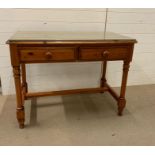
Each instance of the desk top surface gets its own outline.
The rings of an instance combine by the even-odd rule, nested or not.
[[[8,44],[12,43],[31,42],[39,43],[43,42],[52,43],[52,42],[56,43],[61,42],[98,42],[123,42],[132,43],[136,43],[136,39],[135,39],[125,36],[111,32],[105,32],[107,33],[101,32],[72,32],[68,31],[64,32],[48,31],[17,31],[7,42]]]

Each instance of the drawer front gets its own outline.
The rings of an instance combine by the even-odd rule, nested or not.
[[[43,48],[21,49],[20,52],[20,60],[23,62],[27,62],[44,61],[72,61],[76,59],[76,50],[75,48],[71,48],[63,47],[65,48],[57,47],[55,48]]]
[[[86,60],[90,61],[97,60],[95,61],[99,60],[97,61],[106,60],[123,60],[127,59],[128,56],[130,56],[130,52],[127,47],[108,47],[104,48],[101,47],[97,48],[99,47],[93,48],[95,47],[89,48],[87,48],[83,47],[85,48],[80,48],[79,59],[82,60]]]

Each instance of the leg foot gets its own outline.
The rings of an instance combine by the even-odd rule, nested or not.
[[[106,91],[100,91],[101,95],[102,94]]]
[[[19,128],[22,129],[24,128],[24,124],[19,124]]]
[[[118,102],[118,115],[121,116],[122,116],[123,110],[124,109],[126,104],[126,100],[124,98],[120,98]]]
[[[19,128],[24,128],[25,115],[24,108],[24,107],[20,108],[17,108],[17,119],[19,124]]]

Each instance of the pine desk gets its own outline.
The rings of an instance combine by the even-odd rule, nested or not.
[[[10,46],[11,64],[12,64],[15,84],[17,101],[17,118],[20,128],[24,128],[24,122],[25,118],[24,109],[24,100],[29,98],[36,97],[54,95],[63,95],[79,93],[94,93],[107,91],[116,99],[118,107],[118,115],[122,115],[122,112],[126,104],[125,95],[129,65],[132,59],[134,45],[136,42],[136,40],[131,38],[108,32],[107,33],[99,32],[36,32],[24,32],[20,31],[13,35],[7,42]],[[26,81],[26,73],[25,64],[32,63],[43,63],[76,62],[87,62],[90,61],[101,61],[103,65],[102,76],[99,88],[87,88],[81,89],[65,90],[45,92],[28,92],[28,85]],[[120,94],[119,96],[109,85],[106,80],[106,71],[107,61],[120,61],[121,59],[123,62],[123,69],[122,80]]]

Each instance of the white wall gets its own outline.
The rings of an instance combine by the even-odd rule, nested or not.
[[[155,83],[155,30],[155,9],[110,9],[108,10],[107,31],[111,31],[123,34],[132,37],[136,38],[138,40],[138,44],[136,44],[133,57],[133,61],[131,64],[131,66],[129,74],[128,85],[136,85],[147,84],[151,84]],[[118,69],[119,63],[114,66],[111,62],[109,65],[109,80],[112,84],[117,86],[117,78],[119,82],[121,73]],[[112,75],[115,75],[114,78],[112,78]]]
[[[14,94],[14,85],[12,75],[12,70],[10,64],[9,50],[8,45],[5,44],[6,40],[17,30],[29,30],[60,31],[64,30],[75,31],[105,31],[105,23],[106,9],[0,9],[0,75],[2,82],[2,88],[3,94]],[[143,84],[148,84],[155,83],[155,68],[154,70],[155,62],[155,54],[153,51],[155,48],[154,41],[155,43],[155,9],[108,9],[107,27],[107,31],[112,31],[134,37],[139,41],[135,48],[134,59],[130,69],[129,76],[128,85]],[[43,90],[55,90],[73,88],[90,87],[94,87],[99,84],[100,74],[100,68],[101,64],[98,62],[93,62],[91,63],[86,63],[83,65],[82,63],[50,64],[43,64],[27,65],[28,75],[28,79],[30,90],[34,91]],[[117,62],[110,62],[108,66],[108,71],[107,76],[112,86],[119,86],[122,68],[121,63]]]

